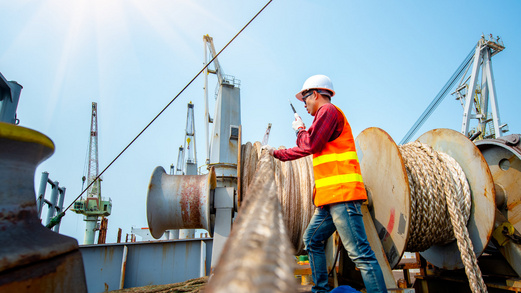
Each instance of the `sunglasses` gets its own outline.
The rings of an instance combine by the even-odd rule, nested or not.
[[[309,91],[307,94],[303,95],[302,99],[304,102],[305,103],[307,98],[312,95],[314,91]]]

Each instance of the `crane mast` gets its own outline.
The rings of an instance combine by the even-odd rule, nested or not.
[[[88,152],[88,171],[86,176],[88,189],[86,193],[86,198],[83,197],[75,202],[71,210],[79,214],[83,214],[86,225],[84,240],[84,244],[94,244],[95,233],[98,229],[98,218],[101,216],[105,217],[111,214],[112,203],[110,198],[107,200],[101,197],[101,180],[98,176],[99,172],[98,149],[98,132],[97,109],[97,103],[93,102],[92,107],[90,134]],[[104,243],[104,239],[100,242]]]
[[[191,102],[187,104],[187,115],[185,133],[184,142],[184,146],[180,146],[179,149],[177,163],[175,169],[171,168],[171,175],[197,175],[197,158],[196,154],[195,133],[194,104]]]
[[[99,173],[98,150],[98,136],[97,113],[97,103],[93,102],[92,104],[91,127],[90,131],[89,148],[89,158],[87,182],[90,186],[87,193],[88,197],[95,198],[99,201],[100,193],[100,180],[96,179]],[[90,185],[95,179],[97,181]]]
[[[240,80],[237,79],[233,76],[224,74],[222,68],[219,63],[216,50],[213,42],[213,38],[208,35],[204,35],[203,38],[205,51],[204,52],[204,63],[205,65],[212,61],[214,67],[213,71],[208,65],[205,69],[204,74],[205,79],[204,84],[205,108],[205,126],[206,148],[206,164],[210,164],[211,158],[210,160],[212,146],[210,141],[209,134],[209,124],[214,122],[212,118],[211,118],[209,113],[208,92],[208,74],[212,73],[216,75],[218,79],[218,88],[220,88],[224,85],[227,85],[233,88],[239,88],[240,84]],[[208,53],[210,53],[210,61],[208,61]],[[216,100],[218,95],[216,92]]]
[[[492,67],[492,62],[491,58],[506,48],[498,36],[495,40],[491,33],[489,38],[482,36],[475,48],[472,66],[466,69],[471,69],[468,77],[463,76],[455,92],[457,100],[460,100],[464,110],[461,133],[467,136],[472,136],[480,139],[501,137],[503,132],[508,132],[508,128],[507,124],[501,124],[496,91]],[[477,119],[478,124],[474,129],[470,130],[470,119]],[[487,112],[491,105],[491,113]],[[481,75],[481,81],[478,79]]]
[[[185,175],[197,175],[197,161],[195,139],[195,128],[194,109],[194,105],[191,101],[187,106],[187,116],[185,133],[184,148],[186,151],[186,160],[184,165]]]

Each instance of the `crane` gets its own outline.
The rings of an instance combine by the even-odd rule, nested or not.
[[[184,146],[180,146],[179,149],[177,163],[174,170],[173,163],[171,166],[170,175],[197,175],[197,159],[196,155],[195,134],[194,104],[190,101],[187,105],[187,116],[184,141]]]
[[[87,181],[89,187],[86,194],[86,198],[82,198],[75,202],[71,210],[79,214],[83,214],[86,225],[84,240],[84,244],[94,244],[95,231],[97,230],[98,218],[101,216],[105,217],[111,214],[112,203],[110,198],[107,200],[101,197],[101,179],[99,178],[95,181],[99,174],[98,151],[98,132],[97,109],[97,102],[92,102],[92,109],[90,133],[88,152],[88,169],[87,176],[83,176],[83,182]]]
[[[453,94],[456,94],[456,99],[460,100],[464,110],[461,133],[467,136],[471,135],[481,139],[488,138],[499,138],[503,133],[508,131],[508,124],[501,124],[492,67],[491,57],[500,52],[505,48],[499,36],[495,40],[491,33],[489,38],[485,38],[483,35],[476,46],[473,59],[472,70],[467,79],[462,78],[460,83]],[[477,119],[478,123],[477,127],[469,132],[469,124],[471,118]],[[492,112],[488,113],[489,100]],[[481,66],[481,82],[479,82],[479,74]],[[474,114],[471,113],[474,109]]]
[[[213,123],[213,119],[211,118],[209,113],[208,96],[208,74],[211,73],[217,75],[218,81],[218,88],[224,85],[228,85],[237,88],[240,86],[240,81],[233,76],[224,74],[222,69],[216,56],[217,55],[213,41],[213,38],[208,35],[204,35],[203,38],[205,50],[204,55],[204,65],[208,64],[208,51],[210,54],[210,60],[213,60],[214,68],[213,70],[207,67],[206,66],[204,74],[205,78],[204,84],[205,106],[205,126],[206,148],[206,164],[210,164],[210,158],[211,148],[209,138],[209,123]],[[217,99],[217,93],[216,96]]]
[[[500,137],[503,133],[508,131],[507,124],[501,124],[499,113],[492,69],[491,57],[502,51],[505,48],[499,36],[495,40],[491,33],[489,39],[483,35],[476,45],[471,50],[467,56],[444,86],[400,142],[400,144],[406,144],[424,123],[458,81],[460,81],[456,89],[452,94],[456,94],[456,99],[460,100],[464,109],[461,133],[467,136],[486,138],[495,138]],[[470,118],[479,119],[479,124],[476,130],[469,131]],[[487,113],[488,109],[489,99],[492,107],[492,113]],[[478,81],[481,68],[482,78],[480,84]],[[473,108],[475,113],[472,113]]]

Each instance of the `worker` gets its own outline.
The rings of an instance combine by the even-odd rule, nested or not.
[[[316,208],[311,220],[304,234],[303,239],[309,258],[314,285],[311,292],[329,292],[328,275],[325,253],[325,246],[328,239],[336,229],[349,256],[361,272],[367,292],[387,292],[383,275],[374,253],[367,239],[362,217],[361,206],[367,197],[362,178],[351,128],[343,112],[330,102],[335,93],[331,80],[326,75],[314,75],[306,80],[301,90],[296,94],[296,98],[304,103],[307,111],[314,119],[312,125],[307,130],[300,116],[296,114],[292,126],[297,135],[297,147],[277,150],[268,145],[262,147],[269,152],[269,154],[282,161],[295,160],[312,154],[315,185],[313,195],[313,201]]]

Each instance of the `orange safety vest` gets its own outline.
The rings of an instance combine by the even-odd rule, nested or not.
[[[367,194],[363,182],[361,172],[351,128],[344,114],[339,108],[335,106],[344,118],[344,123],[342,131],[339,137],[332,141],[326,143],[324,147],[319,153],[313,154],[313,166],[315,185],[315,189],[314,202],[317,207],[329,204],[357,200],[367,200]]]

